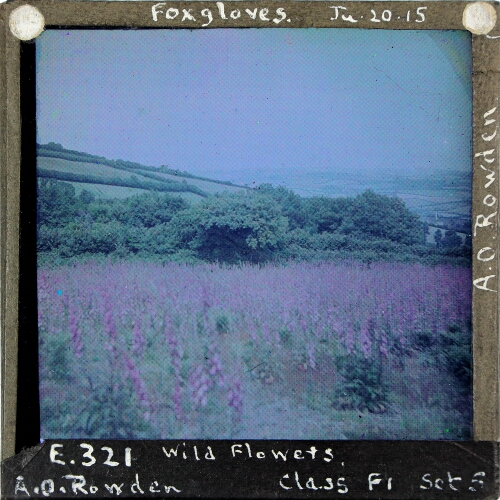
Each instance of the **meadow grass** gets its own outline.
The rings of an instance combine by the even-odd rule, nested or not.
[[[470,437],[471,412],[470,368],[471,318],[470,269],[460,267],[389,263],[300,263],[230,266],[135,262],[84,263],[38,270],[41,421],[43,438],[139,438],[410,439],[466,439]]]

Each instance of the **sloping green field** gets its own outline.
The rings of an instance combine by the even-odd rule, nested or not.
[[[240,186],[233,186],[216,180],[193,178],[188,175],[161,172],[149,167],[127,162],[108,160],[104,158],[91,156],[84,153],[62,149],[55,151],[39,146],[37,160],[38,177],[51,177],[72,184],[78,193],[85,189],[101,199],[110,198],[117,198],[122,199],[152,190],[170,193],[175,196],[179,196],[191,203],[196,203],[208,195],[223,192],[237,192],[247,188]]]
[[[98,199],[122,199],[148,192],[147,190],[143,189],[120,186],[100,184],[73,182],[68,182],[74,186],[76,194],[77,195],[84,190],[91,192]],[[171,196],[178,196],[191,203],[196,203],[202,200],[204,198],[196,193],[186,192],[173,192]]]
[[[235,186],[222,183],[216,181],[212,181],[192,178],[182,176],[182,174],[178,175],[171,174],[160,172],[155,174],[155,176],[159,176],[169,181],[175,181],[179,182],[186,181],[188,184],[193,185],[198,187],[208,194],[212,194],[219,193],[225,191],[232,193],[239,192],[248,188],[240,186]],[[138,172],[142,172],[139,169]]]
[[[82,162],[69,161],[64,159],[45,157],[37,157],[37,167],[43,169],[54,171],[82,174],[105,179],[119,178],[122,179],[130,179],[134,174],[124,170],[117,169],[107,165]],[[135,174],[139,178],[140,174]]]
[[[147,192],[146,190],[121,186],[105,185],[87,183],[71,182],[75,189],[76,196],[77,195],[84,190],[92,193],[96,198],[103,199],[113,198],[122,199]]]

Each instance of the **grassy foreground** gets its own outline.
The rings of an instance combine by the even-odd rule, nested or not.
[[[132,262],[100,264],[90,262],[40,270],[38,276],[42,438],[213,438],[362,439],[466,439],[470,437],[471,401],[470,379],[471,305],[470,270],[462,267],[391,263],[300,263],[234,266],[167,264]]]

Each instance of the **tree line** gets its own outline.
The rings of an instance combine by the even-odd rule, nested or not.
[[[121,178],[117,176],[110,178],[103,178],[87,174],[60,171],[37,168],[37,176],[40,177],[60,180],[74,182],[103,185],[118,186],[142,189],[150,191],[169,192],[191,192],[203,197],[208,196],[205,192],[196,186],[187,184],[185,180],[181,182],[164,180],[153,174],[141,173],[141,177],[154,179],[156,182],[140,180],[136,175],[132,175],[128,178]]]
[[[381,195],[369,190],[352,198],[302,197],[288,189],[264,184],[253,190],[212,195],[195,204],[190,204],[180,197],[160,192],[149,192],[123,199],[97,199],[86,189],[77,194],[72,184],[49,178],[39,178],[37,202],[37,249],[41,260],[54,263],[91,256],[154,259],[193,262],[205,261],[227,263],[302,260],[314,261],[325,260],[396,261],[435,264],[445,262],[470,265],[470,247],[455,239],[440,240],[439,245],[426,244],[427,226],[398,198]]]

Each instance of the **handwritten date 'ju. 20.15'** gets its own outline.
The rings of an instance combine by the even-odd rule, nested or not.
[[[378,12],[373,9],[370,10],[370,16],[366,16],[370,22],[377,23],[381,23],[395,21],[422,23],[426,21],[425,14],[427,7],[418,7],[415,11],[409,10],[407,11],[406,15],[402,16],[398,15],[394,16],[392,11],[388,9]],[[332,6],[329,8],[333,9],[334,13],[333,17],[331,17],[331,21],[345,21],[353,24],[358,22],[361,19],[365,19],[365,15],[360,15],[358,19],[348,12],[348,8],[344,6]]]

